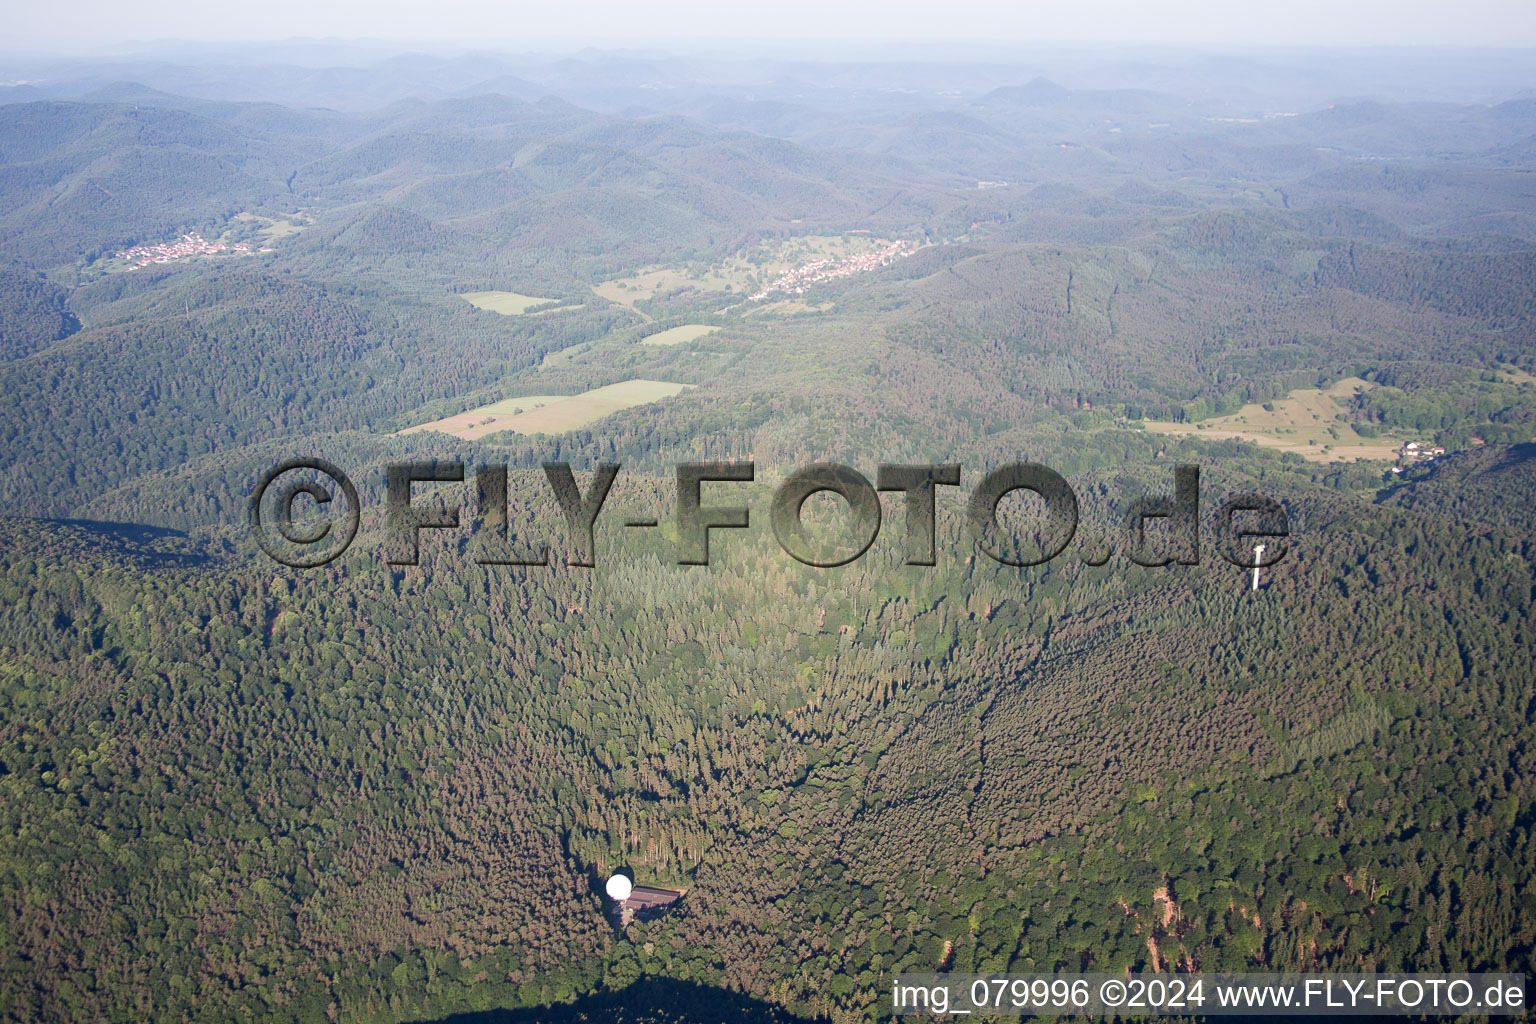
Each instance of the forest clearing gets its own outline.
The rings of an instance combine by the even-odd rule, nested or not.
[[[604,386],[571,396],[540,395],[509,398],[431,422],[407,428],[397,433],[404,434],[433,430],[449,434],[464,440],[477,440],[494,433],[510,430],[522,434],[557,434],[583,427],[622,410],[675,396],[693,386],[663,381],[638,379]]]
[[[1249,441],[1264,447],[1297,453],[1313,462],[1338,462],[1359,459],[1387,461],[1395,459],[1402,441],[1391,437],[1361,438],[1349,425],[1344,405],[1351,397],[1376,386],[1373,382],[1350,376],[1326,389],[1301,389],[1271,403],[1246,405],[1236,413],[1192,423],[1145,421],[1147,431],[1166,434]]]

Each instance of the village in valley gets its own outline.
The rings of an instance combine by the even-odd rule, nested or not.
[[[117,252],[115,256],[132,264],[132,270],[155,264],[170,263],[194,257],[228,254],[244,254],[273,251],[266,247],[259,248],[250,242],[207,241],[198,232],[186,232],[175,242],[151,245],[141,245]]]
[[[827,257],[821,257],[802,264],[784,273],[763,288],[748,297],[755,302],[775,292],[802,294],[812,285],[884,267],[898,259],[911,255],[916,250],[909,242],[898,240],[876,250],[839,260]]]
[[[654,265],[593,285],[593,291],[602,298],[635,310],[636,304],[674,300],[686,294],[720,293],[721,297],[737,296],[733,308],[743,315],[818,312],[825,307],[805,307],[800,300],[817,285],[875,271],[917,252],[920,246],[912,241],[872,237],[869,229],[851,229],[836,235],[803,235],[769,241],[753,252],[743,251],[722,260],[689,260],[667,265]]]

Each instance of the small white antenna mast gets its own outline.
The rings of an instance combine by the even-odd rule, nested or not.
[[[1256,591],[1259,587],[1260,565],[1266,545],[1261,543],[1256,546],[1254,553],[1255,557],[1254,562],[1252,582],[1252,591]]]

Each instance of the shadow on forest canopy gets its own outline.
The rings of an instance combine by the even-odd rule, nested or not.
[[[643,979],[622,990],[595,994],[567,1004],[458,1014],[421,1024],[575,1024],[753,1024],[822,1024],[827,1018],[797,1016],[778,1006],[743,994],[690,982],[667,979]]]

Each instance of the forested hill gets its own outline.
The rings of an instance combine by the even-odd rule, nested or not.
[[[1299,548],[1257,594],[1225,563],[1168,574],[1113,565],[1025,574],[952,558],[924,573],[882,558],[849,575],[817,574],[792,562],[760,531],[702,578],[618,542],[605,551],[609,572],[514,575],[470,567],[460,545],[430,548],[420,570],[389,572],[366,553],[319,574],[291,576],[172,537],[130,540],[73,526],[11,520],[3,633],[8,638],[3,773],[10,952],[9,997],[20,1017],[82,1016],[124,1003],[179,1017],[193,1003],[300,1020],[336,1005],[348,1016],[421,1016],[467,1006],[535,1003],[651,975],[776,995],[803,1014],[868,1005],[880,971],[950,962],[954,970],[1053,970],[1183,963],[1228,969],[1523,969],[1536,937],[1530,894],[1530,545],[1524,533],[1471,538],[1460,523],[1377,509],[1357,498],[1291,495]],[[620,863],[689,891],[676,914],[615,936],[601,918],[600,877]],[[964,541],[947,516],[941,551]]]
[[[1272,65],[1010,64],[714,63],[591,54],[568,58],[414,57],[343,67],[97,62],[10,73],[0,109],[0,1014],[14,1021],[604,1020],[869,1020],[895,972],[1531,971],[1536,938],[1532,491],[1536,421],[1536,215],[1526,70],[1440,54],[1419,83],[1392,58],[1294,84]],[[812,570],[780,549],[767,511],[773,488],[796,466],[959,463],[961,486],[939,488],[935,566],[902,565],[903,499],[886,494],[879,539],[848,567]],[[249,529],[249,499],[263,473],[297,455],[341,466],[362,495],[356,543],[327,567],[293,571],[262,554]],[[1004,567],[977,546],[964,501],[987,470],[1027,459],[1065,475],[1083,513],[1072,547],[1042,567]],[[464,463],[468,477],[414,499],[463,506],[460,529],[423,531],[419,566],[384,562],[385,465],[407,459]],[[1168,496],[1180,465],[1201,469],[1201,564],[1134,565],[1125,520],[1139,499]],[[754,482],[708,484],[706,504],[750,504],[750,528],[715,531],[709,567],[678,565],[675,466],[714,458],[756,462]],[[480,565],[471,533],[477,469],[509,465],[517,538],[550,538],[550,567]],[[585,489],[599,463],[623,465],[597,531],[597,568],[576,568],[541,464],[568,461]],[[1254,585],[1217,513],[1232,493],[1270,496],[1289,516],[1288,554]],[[615,869],[684,894],[668,912],[620,927],[602,889]],[[999,511],[1009,532],[1029,533],[1040,503],[1019,493]],[[840,505],[816,500],[805,513],[826,534]]]
[[[67,309],[68,291],[36,274],[0,270],[0,326],[0,360],[8,361],[28,354],[63,339],[78,328],[78,319]]]
[[[1397,506],[1447,517],[1466,524],[1529,531],[1536,527],[1536,445],[1525,443],[1511,446],[1495,446],[1459,453],[1415,472],[1407,483],[1389,492],[1386,500]]]

